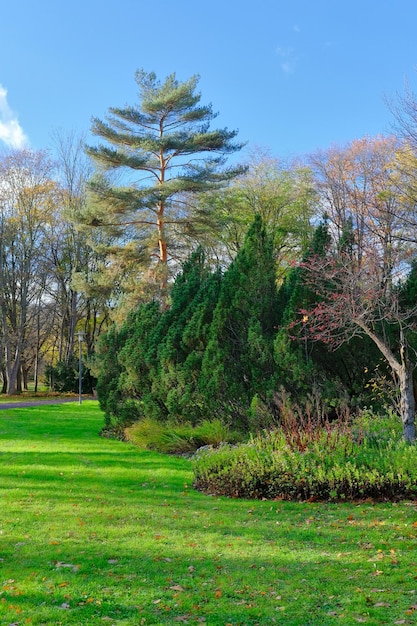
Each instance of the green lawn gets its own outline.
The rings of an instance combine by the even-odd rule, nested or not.
[[[205,624],[209,626],[265,625],[406,624],[417,624],[417,512],[415,503],[383,504],[333,504],[242,501],[210,497],[193,491],[189,461],[141,451],[128,444],[98,437],[103,419],[96,402],[0,411],[0,625],[96,625]]]

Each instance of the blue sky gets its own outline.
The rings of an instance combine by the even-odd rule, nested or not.
[[[57,130],[89,133],[91,116],[104,118],[109,107],[135,103],[138,95],[134,75],[137,68],[155,72],[160,79],[175,71],[180,81],[198,73],[203,103],[211,102],[215,111],[220,113],[214,125],[239,130],[239,140],[248,142],[249,148],[259,147],[280,158],[299,156],[364,136],[391,133],[393,118],[385,100],[402,93],[406,82],[417,92],[417,4],[415,0],[214,0],[205,3],[194,0],[160,1],[126,0],[120,3],[107,0],[74,0],[62,3],[57,0],[3,0],[0,12],[0,147],[18,147],[25,144],[34,149],[46,149],[52,145],[51,136]]]

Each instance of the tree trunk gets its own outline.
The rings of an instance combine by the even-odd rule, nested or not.
[[[400,391],[400,414],[403,426],[403,431],[404,439],[410,443],[414,443],[416,438],[415,417],[415,407],[413,377],[413,368],[408,356],[408,348],[402,327],[400,330],[400,359],[396,358],[387,343],[386,343],[364,323],[359,320],[354,320],[375,343],[389,364],[392,370],[398,379]]]
[[[65,362],[68,364],[70,360],[74,353],[75,339],[75,332],[77,321],[77,306],[78,300],[77,293],[70,288],[69,317],[68,339],[66,357]]]
[[[14,367],[15,364],[8,369],[8,386],[7,393],[10,397],[11,396],[15,394],[17,390],[17,371],[16,367]]]
[[[39,365],[39,351],[37,347],[35,358],[34,369],[34,392],[37,393],[38,391],[38,381],[39,373],[38,375]]]
[[[21,367],[22,383],[23,391],[28,391],[29,373],[29,369],[26,363],[22,363]]]
[[[39,364],[40,342],[40,304],[38,301],[37,327],[36,330],[36,347],[35,351],[34,370],[34,392],[37,393],[38,389]]]
[[[7,392],[7,386],[8,386],[6,369],[3,363],[1,367],[2,383],[2,387],[1,392],[2,394],[6,394]]]
[[[416,435],[415,422],[415,405],[413,383],[412,371],[410,367],[406,365],[403,365],[398,373],[400,392],[400,405],[401,417],[403,425],[403,432],[405,440],[410,443],[414,443]]]
[[[19,360],[19,367],[17,368],[16,377],[16,394],[21,394],[23,390],[23,383],[22,368]]]

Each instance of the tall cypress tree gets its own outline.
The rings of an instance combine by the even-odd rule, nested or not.
[[[115,244],[109,253],[114,265],[120,269],[119,279],[125,288],[130,279],[132,285],[150,276],[158,283],[165,301],[169,275],[169,264],[176,256],[178,246],[198,225],[198,218],[187,199],[190,195],[221,186],[245,170],[241,167],[225,167],[226,156],[239,150],[243,144],[233,142],[237,132],[226,129],[210,130],[210,124],[216,116],[211,105],[200,105],[201,94],[196,91],[199,77],[195,76],[184,82],[179,82],[173,73],[161,83],[154,74],[138,70],[135,76],[139,90],[140,104],[121,108],[112,107],[106,122],[93,117],[92,132],[106,143],[87,147],[87,152],[97,165],[99,172],[90,186],[91,199],[87,212],[80,219],[87,225],[105,227],[115,236]],[[121,174],[122,185],[114,185],[114,177],[109,176],[113,171]]]
[[[126,422],[132,421],[139,418],[138,406],[133,410],[130,400],[141,400],[150,393],[152,372],[146,357],[148,352],[152,348],[153,332],[157,326],[162,315],[159,304],[155,301],[140,305],[136,310],[131,311],[120,326],[113,325],[108,332],[101,336],[97,352],[94,361],[98,378],[97,383],[97,390],[101,408],[105,413],[105,426],[110,429],[124,426]]]
[[[273,242],[266,232],[261,217],[257,216],[245,239],[245,243],[224,275],[217,305],[213,316],[207,348],[204,355],[199,388],[206,398],[207,406],[230,416],[238,423],[245,426],[245,414],[255,394],[265,399],[270,388],[274,374],[273,343],[278,315],[276,280],[276,265],[273,250]]]
[[[205,261],[204,251],[200,248],[194,252],[183,266],[183,270],[176,278],[171,293],[171,307],[164,314],[155,330],[157,348],[154,352],[154,377],[152,389],[154,399],[166,408],[167,413],[176,419],[196,423],[208,415],[204,412],[203,403],[198,388],[198,379],[200,375],[203,355],[207,344],[209,328],[220,290],[221,278],[220,270],[212,273]]]

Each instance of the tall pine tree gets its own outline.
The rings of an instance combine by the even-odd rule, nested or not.
[[[223,185],[244,171],[242,167],[225,167],[226,156],[239,150],[243,144],[233,142],[237,132],[226,129],[210,130],[210,124],[216,116],[211,105],[200,105],[201,94],[196,91],[199,78],[195,76],[184,82],[179,82],[173,73],[161,83],[154,74],[138,70],[135,77],[139,90],[140,104],[120,108],[112,107],[106,122],[93,118],[92,133],[105,142],[87,148],[87,152],[98,166],[97,175],[90,186],[91,197],[88,209],[80,219],[86,224],[107,229],[113,234],[115,244],[108,250],[110,265],[118,270],[117,282],[125,289],[135,289],[138,284],[153,282],[158,286],[162,300],[166,302],[170,263],[177,259],[181,245],[191,232],[198,229],[198,218],[189,199],[191,195]],[[115,184],[115,171],[121,184]]]

